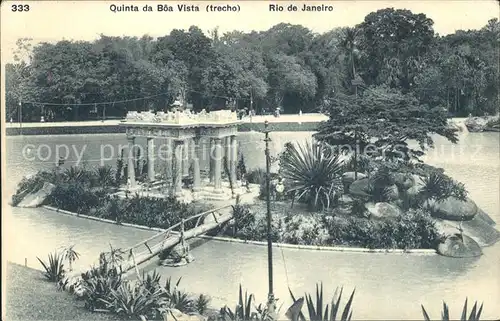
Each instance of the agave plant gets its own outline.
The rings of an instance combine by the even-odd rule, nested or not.
[[[309,316],[309,320],[314,321],[336,321],[334,320],[349,321],[352,317],[352,308],[351,308],[355,291],[355,288],[344,308],[339,320],[336,318],[339,311],[341,298],[342,298],[343,288],[337,288],[331,302],[331,306],[328,304],[324,305],[323,296],[323,285],[321,282],[321,286],[316,285],[316,299],[315,301],[309,293],[305,295]],[[300,321],[306,321],[304,316],[300,311],[299,316]],[[292,299],[296,302],[298,301],[289,288]]]
[[[72,265],[80,256],[80,254],[74,250],[74,246],[76,245],[72,245],[65,249],[63,253],[64,259],[68,260],[69,266],[69,271],[71,271],[73,270]]]
[[[94,174],[96,180],[96,184],[99,186],[106,187],[114,184],[115,175],[112,167],[110,166],[101,166],[97,168],[96,167]]]
[[[75,166],[71,166],[65,170],[63,174],[64,178],[67,182],[76,181],[81,181],[85,175],[84,171],[82,168]]]
[[[237,305],[234,311],[229,308],[230,307],[224,306],[220,311],[220,318],[225,321],[239,321],[260,320],[258,313],[256,311],[252,311],[252,302],[254,298],[253,294],[248,295],[247,291],[245,291],[245,295],[243,296],[242,288],[240,283],[239,290],[239,300]]]
[[[456,182],[452,179],[444,174],[439,172],[433,172],[423,179],[424,185],[419,193],[419,198],[423,201],[430,199],[441,201],[451,196],[455,197],[461,200],[465,200],[467,197],[467,191],[465,190],[465,186],[461,183]]]
[[[210,298],[207,296],[203,294],[200,294],[194,301],[194,306],[196,311],[200,314],[204,314],[208,308],[208,306],[210,302]]]
[[[48,254],[48,264],[37,257],[38,261],[40,262],[44,269],[43,275],[50,281],[54,282],[58,282],[63,279],[65,273],[63,261],[64,261],[64,256],[57,252]]]
[[[146,274],[143,270],[142,282],[143,286],[148,290],[151,292],[153,292],[160,287],[160,284],[161,276],[155,269],[152,273],[148,274]]]
[[[167,303],[163,296],[163,292],[161,288],[156,289],[153,293],[140,284],[132,285],[129,283],[123,283],[116,289],[112,289],[109,294],[108,298],[102,298],[101,300],[109,311],[113,312],[120,316],[132,317],[136,317],[144,320],[151,316],[156,318],[160,309]]]
[[[174,286],[170,276],[166,281],[164,289],[164,297],[167,299],[169,308],[174,308],[182,312],[187,313],[195,311],[194,303],[187,293],[183,291],[178,289],[181,279],[180,277]]]
[[[475,302],[473,307],[467,319],[467,307],[468,299],[466,298],[463,308],[462,313],[460,320],[461,321],[478,321],[480,320],[480,316],[482,312],[483,305],[482,303],[478,310],[477,307],[477,301]],[[444,321],[449,321],[450,319],[449,313],[449,309],[446,303],[444,301],[443,304],[443,310],[441,316],[441,320]],[[429,321],[431,320],[423,305],[421,305],[421,306],[425,321]]]
[[[329,208],[333,203],[334,197],[339,186],[339,178],[342,168],[342,162],[337,155],[330,154],[323,144],[311,144],[307,142],[304,147],[298,143],[298,148],[293,144],[287,144],[280,163],[281,173],[290,187],[287,192],[298,195],[297,200],[303,200],[313,208],[317,210],[320,204],[323,209]]]

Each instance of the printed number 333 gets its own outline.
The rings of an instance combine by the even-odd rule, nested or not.
[[[30,10],[30,9],[29,5],[12,5],[11,8],[12,11],[15,12],[26,12]]]

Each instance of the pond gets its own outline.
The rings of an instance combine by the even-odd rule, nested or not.
[[[432,317],[440,316],[441,300],[450,304],[452,316],[458,318],[465,298],[485,302],[483,319],[500,318],[500,243],[485,249],[483,257],[471,259],[454,259],[433,255],[376,254],[324,252],[284,249],[274,249],[274,286],[276,295],[285,306],[290,303],[288,287],[297,295],[302,295],[304,291],[314,292],[316,282],[323,282],[327,296],[332,296],[336,286],[344,286],[347,295],[356,287],[353,319],[389,320],[394,319],[422,319],[420,304],[424,304]],[[92,264],[100,252],[109,248],[109,242],[115,247],[129,246],[153,233],[67,216],[41,209],[14,209],[9,210],[8,260],[22,264],[28,256],[28,264],[39,268],[35,256],[44,256],[57,247],[74,244],[82,254],[81,264]],[[256,295],[259,302],[265,302],[267,290],[267,260],[266,247],[210,241],[193,250],[194,262],[182,268],[158,268],[162,274],[182,278],[181,284],[188,291],[210,294],[215,305],[228,303],[232,307],[237,303],[238,283]],[[500,175],[500,135],[496,133],[471,133],[460,133],[460,143],[455,145],[436,138],[436,148],[426,156],[426,162],[445,169],[450,176],[466,185],[472,199],[496,221],[500,221],[499,179]],[[77,159],[76,153],[85,147],[86,163],[100,163],[101,146],[127,144],[124,135],[94,135],[20,136],[7,138],[6,196],[13,194],[17,183],[24,175],[54,166],[55,155],[44,155],[45,161],[31,161],[26,158],[26,144],[31,144],[31,154],[44,144],[43,149],[54,151],[58,145],[66,144],[71,150],[68,165]],[[261,133],[239,133],[240,149],[249,168],[264,167],[264,144]],[[273,155],[288,141],[304,141],[310,138],[312,133],[300,132],[277,132],[271,134],[271,146]],[[145,270],[157,268],[156,263],[151,263]],[[107,151],[106,157],[110,158],[111,152]],[[104,162],[114,164],[114,159]]]

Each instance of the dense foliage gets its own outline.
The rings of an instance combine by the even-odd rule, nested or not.
[[[41,171],[30,177],[24,178],[21,182],[16,193],[12,198],[13,205],[17,205],[28,192],[36,192],[43,186],[45,182],[55,184],[54,188],[45,200],[43,205],[50,205],[62,209],[82,214],[113,220],[119,223],[128,223],[163,228],[167,228],[181,221],[181,219],[208,210],[210,206],[201,204],[184,204],[172,196],[162,198],[142,197],[137,194],[128,195],[125,199],[112,194],[117,191],[114,170],[107,167],[88,168],[80,167],[70,167],[64,170],[58,168],[51,171]],[[187,222],[186,229],[195,222]]]
[[[500,25],[497,19],[492,19],[480,30],[459,31],[445,36],[437,35],[433,29],[433,21],[424,14],[389,8],[369,13],[361,23],[351,28],[339,28],[320,34],[314,33],[305,26],[282,23],[260,32],[231,31],[220,35],[216,28],[207,34],[194,25],[187,30],[173,30],[167,35],[154,39],[150,37],[111,37],[103,35],[95,41],[72,41],[62,40],[56,43],[42,43],[33,45],[31,39],[19,39],[15,63],[6,65],[6,118],[17,121],[20,101],[23,120],[39,120],[41,115],[50,120],[62,120],[99,118],[105,116],[123,117],[127,110],[164,110],[176,99],[193,104],[195,109],[254,108],[260,113],[281,106],[285,112],[314,111],[329,105],[339,93],[354,94],[352,81],[356,79],[359,89],[385,86],[413,96],[430,109],[441,107],[456,115],[495,113],[499,102],[498,47]]]
[[[427,249],[436,247],[440,239],[440,235],[429,213],[423,210],[410,210],[402,216],[396,219],[375,221],[353,215],[336,215],[336,210],[331,214],[320,213],[316,214],[309,213],[303,210],[291,210],[283,203],[282,205],[284,214],[279,213],[274,209],[271,234],[273,242],[304,245],[341,246],[348,246],[372,248],[397,249],[416,249],[420,248]],[[223,232],[227,235],[246,240],[263,241],[267,239],[266,217],[265,213],[244,207],[239,207],[234,210],[236,226],[230,226]]]

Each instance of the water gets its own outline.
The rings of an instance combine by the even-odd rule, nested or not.
[[[347,295],[356,287],[353,319],[421,319],[420,303],[424,305],[432,317],[439,317],[442,299],[449,303],[453,317],[458,318],[465,297],[485,302],[483,319],[500,318],[500,243],[485,249],[483,257],[470,259],[454,259],[433,255],[411,255],[322,252],[285,249],[274,249],[274,292],[286,309],[289,300],[288,285],[297,296],[305,291],[314,292],[315,282],[323,282],[327,296],[332,296],[336,286],[344,286]],[[9,260],[23,264],[25,255],[30,257],[28,264],[35,262],[34,256],[46,254],[56,247],[75,244],[82,254],[81,264],[90,264],[110,243],[125,247],[148,237],[152,233],[62,215],[41,209],[13,209],[9,227]],[[213,305],[227,304],[234,306],[237,300],[238,283],[255,294],[259,302],[265,302],[267,291],[267,247],[209,241],[193,251],[196,261],[182,268],[160,268],[161,274],[182,277],[182,286],[192,292],[211,294]],[[465,184],[471,196],[495,221],[500,222],[499,178],[500,174],[499,148],[500,140],[498,133],[461,133],[461,143],[455,146],[441,139],[436,139],[436,148],[427,155],[426,162],[444,168],[448,174]],[[23,156],[23,146],[28,143],[35,144],[30,155],[43,143],[54,151],[57,144],[68,144],[71,149],[70,160],[77,160],[74,150],[79,151],[86,144],[87,163],[99,163],[100,147],[103,143],[115,146],[126,143],[124,135],[87,135],[83,136],[32,136],[7,138],[7,180],[5,185],[11,194],[16,184],[24,175],[54,166],[55,155],[43,162],[27,161]],[[264,160],[262,136],[256,133],[240,133],[241,150],[249,168],[263,167]],[[310,138],[311,133],[278,132],[271,134],[271,147],[275,155],[286,141],[303,141]],[[156,264],[152,264],[144,270],[157,268]],[[114,164],[115,160],[108,160],[108,164]]]

